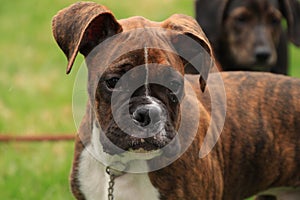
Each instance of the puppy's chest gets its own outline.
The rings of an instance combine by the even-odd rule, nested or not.
[[[84,150],[81,155],[81,157],[78,170],[79,170],[78,176],[80,187],[81,192],[83,193],[87,200],[104,200],[108,199],[108,195],[109,177],[105,171],[105,166],[103,165],[93,158],[87,150]],[[130,174],[128,173],[116,178],[115,182],[113,195],[115,200],[129,200],[127,199],[136,200],[141,200],[139,199],[148,200],[159,200],[159,193],[157,189],[151,184],[149,177],[147,173],[143,174]]]

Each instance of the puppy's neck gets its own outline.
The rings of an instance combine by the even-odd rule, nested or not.
[[[97,156],[107,156],[105,152],[101,148],[94,140],[100,136],[96,137],[99,133],[99,129],[98,129],[94,122],[92,136],[92,140],[90,144],[83,150],[80,157],[79,166],[78,171],[79,169],[78,179],[80,184],[80,188],[81,192],[85,195],[86,199],[90,200],[103,199],[107,199],[108,197],[109,176],[106,172],[106,166],[97,159]],[[115,179],[114,194],[115,199],[125,199],[139,199],[152,200],[159,199],[159,192],[152,184],[147,173],[134,174],[132,173],[126,173]]]

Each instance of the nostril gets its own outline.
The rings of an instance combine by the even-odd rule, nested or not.
[[[142,106],[144,107],[137,108],[134,112],[132,116],[133,116],[133,120],[139,125],[143,127],[147,126],[151,124],[154,124],[160,121],[161,115],[161,109],[158,108],[154,106]]]
[[[139,109],[137,109],[133,114],[133,118],[138,124],[139,125],[144,127],[145,126],[149,125],[151,121],[150,115],[149,113],[149,109],[141,108]]]
[[[255,51],[255,56],[257,61],[260,62],[266,62],[269,58],[271,55],[270,50],[268,48],[262,47],[261,48],[257,48]]]
[[[257,61],[262,62],[267,61],[270,56],[270,54],[268,53],[264,52],[262,53],[256,54],[256,57]]]

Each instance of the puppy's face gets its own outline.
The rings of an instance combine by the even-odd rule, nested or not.
[[[149,48],[144,48],[131,51],[119,57],[110,64],[100,76],[91,75],[97,84],[92,92],[95,96],[94,107],[96,111],[97,120],[103,131],[100,135],[100,140],[104,151],[112,155],[122,153],[123,151],[142,152],[153,152],[161,149],[167,145],[170,147],[168,152],[162,152],[166,155],[176,153],[179,145],[176,141],[172,141],[176,135],[180,121],[180,102],[184,96],[183,65],[182,61],[178,55],[161,49]],[[111,51],[114,51],[113,46]]]
[[[275,64],[277,58],[276,51],[276,47],[278,44],[281,31],[281,19],[282,17],[277,0],[242,0],[244,1],[234,0],[227,7],[224,17],[224,27],[223,42],[226,47],[229,48],[228,56],[237,69],[243,69],[262,70],[267,71],[270,66]]]
[[[90,147],[99,159],[104,158],[105,165],[109,165],[113,162],[139,160],[149,160],[153,158],[169,157],[164,162],[169,163],[186,150],[197,131],[198,119],[197,105],[191,112],[196,120],[195,126],[187,125],[187,117],[181,116],[181,109],[188,109],[199,102],[185,98],[185,91],[193,90],[184,90],[184,84],[183,77],[184,71],[195,70],[199,73],[199,88],[204,91],[209,72],[212,66],[211,49],[210,44],[198,24],[192,17],[176,14],[161,22],[154,22],[138,16],[120,20],[116,20],[112,12],[104,6],[89,2],[80,2],[60,11],[53,19],[53,34],[58,44],[68,58],[67,73],[71,71],[75,59],[78,52],[83,53],[88,69],[88,90],[89,98],[88,109],[85,116],[84,126],[79,131],[79,135],[84,137],[83,142]],[[139,152],[144,152],[150,157],[144,158]],[[165,156],[158,156],[163,152]],[[139,153],[130,153],[128,151],[138,152]],[[85,127],[87,121],[89,126]]]

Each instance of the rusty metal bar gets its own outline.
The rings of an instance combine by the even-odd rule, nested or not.
[[[10,135],[1,135],[0,133],[0,142],[33,142],[50,141],[70,141],[75,139],[75,134],[71,135],[72,134],[60,135],[30,135],[26,136]]]

